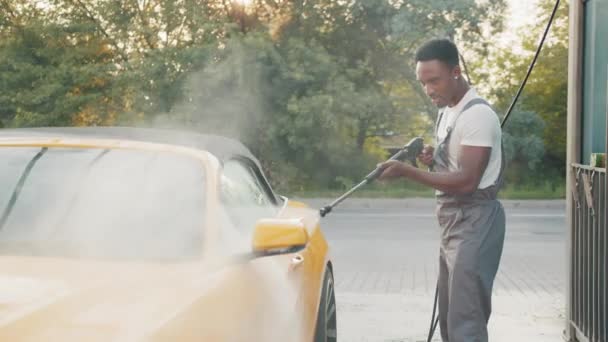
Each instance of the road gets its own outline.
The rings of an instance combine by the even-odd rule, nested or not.
[[[425,341],[431,313],[436,280],[439,231],[434,214],[433,200],[350,199],[323,220],[323,228],[330,245],[334,262],[339,325],[338,330],[339,340],[344,342],[373,341]],[[564,323],[566,276],[566,228],[563,201],[504,201],[507,218],[507,230],[503,256],[495,284],[493,315],[490,322],[490,340],[494,342],[519,341],[560,341]],[[312,207],[321,207],[327,200],[306,200]]]

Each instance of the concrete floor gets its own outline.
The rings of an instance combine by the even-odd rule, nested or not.
[[[426,341],[437,274],[437,260],[439,232],[435,217],[433,200],[357,199],[349,199],[323,220],[323,229],[330,244],[334,262],[339,325],[338,330],[339,342],[367,341]],[[566,273],[566,231],[563,201],[504,201],[507,217],[507,232],[503,255],[495,285],[493,301],[493,314],[489,325],[491,342],[533,341],[537,342],[560,341],[564,324]],[[316,209],[332,200],[331,199],[304,200]],[[437,332],[435,340],[439,341]]]

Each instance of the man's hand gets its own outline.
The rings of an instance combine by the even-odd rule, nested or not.
[[[402,177],[407,177],[408,172],[413,166],[406,164],[396,160],[389,160],[376,166],[382,170],[382,172],[378,178],[380,180],[385,180],[397,178]]]
[[[423,149],[419,155],[418,158],[420,162],[428,167],[430,167],[433,163],[433,161],[434,147],[430,145],[425,145]]]
[[[427,185],[446,193],[458,195],[466,195],[474,192],[477,188],[488,164],[491,152],[491,147],[485,147],[461,145],[460,148],[458,160],[460,167],[458,170],[445,172],[429,172],[425,171],[405,165],[399,172],[403,176],[419,183]]]

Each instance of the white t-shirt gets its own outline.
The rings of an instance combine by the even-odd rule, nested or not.
[[[493,185],[499,176],[501,165],[501,147],[502,133],[499,118],[492,108],[484,104],[476,104],[461,113],[453,128],[448,152],[449,158],[449,171],[456,171],[460,168],[458,162],[458,156],[460,145],[470,146],[491,147],[491,155],[486,169],[479,184],[478,188],[483,189]],[[472,87],[455,107],[446,107],[442,118],[439,124],[437,136],[439,142],[446,136],[448,125],[452,125],[457,116],[468,102],[476,98],[480,98]]]

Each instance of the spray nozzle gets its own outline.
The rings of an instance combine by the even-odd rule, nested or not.
[[[328,205],[329,206],[324,206],[324,207],[320,209],[320,216],[323,217],[330,212],[331,212],[332,208],[332,207]]]

